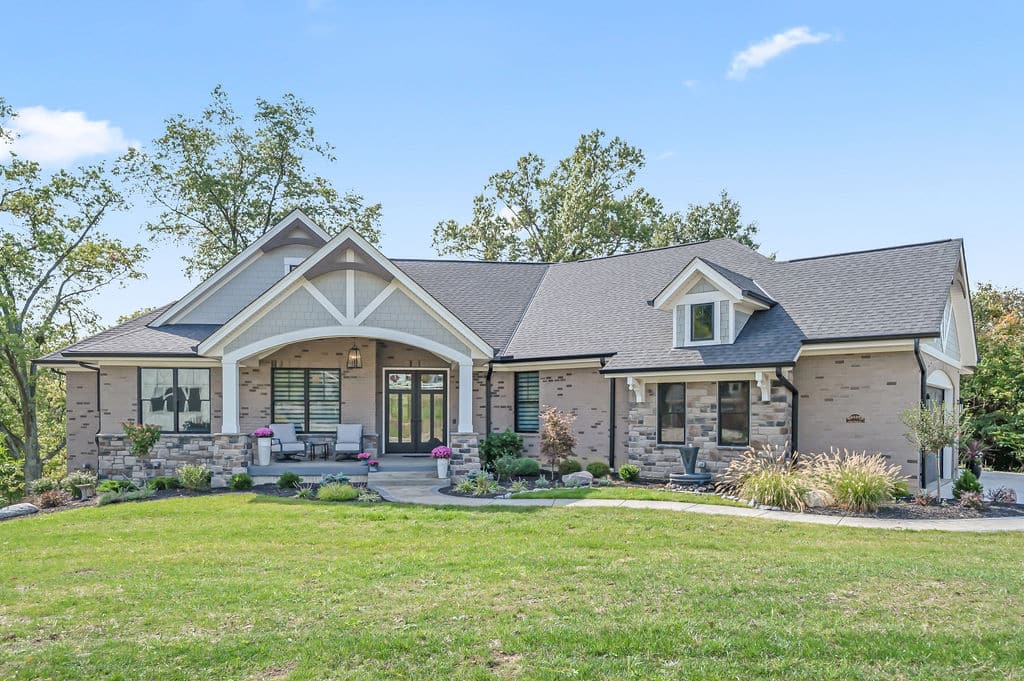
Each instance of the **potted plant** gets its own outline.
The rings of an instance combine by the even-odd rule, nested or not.
[[[380,461],[376,459],[370,459],[366,462],[369,467],[369,471],[374,472],[379,470]]]
[[[369,465],[369,461],[372,457],[371,453],[365,452],[361,452],[356,455],[356,458],[365,465]]]
[[[431,452],[431,456],[435,459],[437,467],[437,474],[439,479],[444,479],[449,477],[449,466],[452,450],[446,446],[442,445],[434,448]]]
[[[271,457],[272,439],[275,433],[268,427],[262,427],[255,430],[251,435],[257,439],[257,446],[258,464],[261,466],[266,466],[270,464]]]
[[[974,474],[976,478],[980,477],[982,470],[983,455],[986,449],[980,440],[973,440],[963,449],[962,456],[964,466]]]

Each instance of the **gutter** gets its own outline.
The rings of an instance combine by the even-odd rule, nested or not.
[[[791,419],[791,451],[794,456],[799,451],[798,446],[799,410],[799,390],[783,375],[781,367],[776,367],[776,378],[782,385],[788,389],[792,396]]]
[[[76,362],[81,367],[88,370],[94,371],[96,375],[96,401],[97,423],[97,429],[94,435],[94,443],[96,447],[97,461],[98,461],[100,447],[99,444],[99,437],[102,430],[101,386],[101,372],[98,366],[88,364],[84,362]],[[98,463],[97,465],[97,474],[98,472]]]
[[[608,462],[609,468],[614,470],[615,466],[616,430],[616,378],[612,377],[609,381],[609,424],[608,428],[609,446]],[[602,358],[601,363],[602,370],[606,363],[606,359]]]
[[[706,371],[726,369],[763,369],[769,367],[795,367],[795,361],[782,362],[739,363],[712,365],[685,365],[660,367],[654,366],[631,368],[601,369],[599,373],[608,374],[632,374],[655,373],[678,371]]]
[[[927,369],[924,363],[920,348],[920,338],[914,338],[914,352],[920,371],[920,405],[923,406],[927,403]],[[926,461],[926,453],[922,449],[919,454],[919,487],[925,489]],[[941,456],[941,454],[936,455]]]
[[[602,360],[602,367],[607,358],[618,354],[613,352],[572,354],[538,357],[526,357],[518,358],[513,355],[506,355],[497,357],[492,360],[493,363],[507,364],[514,363],[532,363],[573,360],[590,359],[597,359]]]

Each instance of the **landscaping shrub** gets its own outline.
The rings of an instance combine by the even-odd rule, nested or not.
[[[247,473],[238,473],[231,476],[229,480],[229,485],[230,489],[238,491],[245,490],[252,488],[254,483],[253,478]]]
[[[909,483],[903,479],[899,479],[894,482],[890,491],[891,496],[895,499],[905,498],[909,496]]]
[[[461,494],[472,494],[475,488],[474,480],[467,477],[457,482],[454,487],[455,491]]]
[[[562,476],[581,471],[582,467],[581,463],[575,459],[564,459],[558,463],[558,472]]]
[[[641,470],[638,466],[631,464],[625,464],[619,467],[618,472],[619,477],[624,481],[630,482],[634,482],[639,479]]]
[[[296,472],[287,471],[280,476],[277,482],[278,486],[283,489],[293,489],[301,482],[301,478]]]
[[[146,487],[155,491],[162,490],[170,490],[182,488],[181,482],[176,477],[168,476],[158,476],[147,480]]]
[[[380,494],[366,488],[358,488],[358,494],[357,501],[361,502],[372,503],[382,502],[382,498]]]
[[[548,479],[543,477],[539,477],[534,483],[534,488],[545,489],[550,487],[550,483]]]
[[[59,481],[51,478],[44,477],[28,484],[28,493],[34,495],[41,495],[45,493],[60,489],[60,485]]]
[[[605,462],[591,462],[586,466],[586,470],[592,474],[596,478],[602,478],[608,476],[610,473],[610,468]]]
[[[513,468],[512,474],[516,476],[535,476],[540,474],[541,467],[539,462],[532,458],[526,457],[516,458]]]
[[[200,465],[186,464],[179,467],[177,471],[177,475],[184,488],[194,491],[199,491],[209,489],[212,477],[212,472]]]
[[[493,463],[499,459],[506,456],[517,457],[521,454],[523,443],[522,436],[507,428],[504,432],[488,434],[480,443],[479,450],[481,461],[485,468],[491,468]]]
[[[295,496],[300,499],[312,499],[316,497],[316,490],[314,485],[310,483],[297,482],[293,487],[297,490]]]
[[[990,489],[987,494],[989,501],[996,504],[1017,504],[1017,497],[1016,493],[1012,488],[1004,487],[997,487],[999,488]]]
[[[14,503],[21,499],[24,494],[24,479],[22,466],[17,462],[11,459],[5,458],[4,454],[0,451],[0,505],[6,505]]]
[[[880,454],[871,455],[855,452],[851,453],[845,450],[841,454],[834,449],[828,454],[822,454],[812,458],[809,467],[809,479],[823,486],[833,497],[837,505],[847,510],[858,512],[874,511],[883,502],[891,499],[892,492],[902,468],[891,464]]]
[[[561,463],[571,456],[576,445],[576,437],[573,431],[575,416],[569,415],[554,407],[547,407],[540,414],[541,455],[550,466],[552,471],[561,469]]]
[[[985,501],[981,492],[971,491],[963,491],[959,497],[959,502],[962,507],[980,510],[984,510],[985,506]]]
[[[161,427],[158,425],[143,425],[130,422],[123,422],[122,425],[126,440],[129,442],[130,450],[133,456],[140,457],[147,457],[161,437]]]
[[[129,501],[138,501],[152,497],[156,492],[148,486],[142,489],[115,491],[109,491],[101,495],[98,500],[98,505],[101,506]]]
[[[932,505],[936,498],[925,492],[922,491],[917,493],[912,499],[912,503],[919,506],[928,506]]]
[[[336,502],[352,501],[358,498],[359,494],[358,490],[350,485],[337,482],[332,482],[321,486],[317,491],[316,498],[321,501]]]
[[[515,493],[525,492],[529,490],[529,486],[527,482],[522,480],[516,480],[511,484],[510,488],[510,492]]]
[[[112,492],[117,493],[132,491],[137,489],[136,485],[131,480],[114,480],[105,480],[99,483],[98,484],[96,489],[98,493]]]
[[[509,479],[513,474],[517,460],[519,460],[512,456],[502,456],[494,461],[492,466],[498,480]]]
[[[750,449],[729,463],[718,486],[722,491],[729,491],[760,504],[780,507],[787,510],[802,511],[806,505],[806,494],[812,490],[798,455],[788,456],[783,448],[766,445],[757,451]]]
[[[974,474],[968,470],[964,470],[956,481],[953,486],[953,495],[955,499],[960,499],[963,493],[970,492],[980,493],[983,492],[983,487]]]
[[[326,484],[334,482],[344,484],[349,482],[349,477],[342,473],[336,473],[334,474],[327,474],[323,476],[321,480],[321,484]]]
[[[61,482],[61,488],[70,494],[75,498],[80,498],[80,493],[76,485],[96,485],[97,479],[96,475],[90,471],[84,470],[70,472]]]
[[[38,506],[41,508],[53,508],[66,505],[72,501],[72,496],[67,492],[61,489],[51,489],[40,494],[38,498]]]
[[[473,480],[473,488],[471,493],[475,496],[483,496],[496,493],[499,489],[498,483],[487,476],[476,476]]]

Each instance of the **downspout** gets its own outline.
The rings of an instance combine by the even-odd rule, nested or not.
[[[488,361],[488,368],[485,380],[485,430],[484,437],[490,434],[492,429],[492,376],[494,368],[493,361]]]
[[[776,366],[776,377],[781,384],[791,393],[792,400],[791,415],[791,451],[794,455],[799,451],[798,446],[799,406],[799,392],[795,385],[784,376],[782,372],[782,367]]]
[[[920,371],[920,402],[921,406],[925,405],[927,401],[927,369],[923,360],[920,349],[920,338],[914,338],[914,352]],[[922,450],[919,454],[919,486],[922,490],[925,488],[926,470],[926,453]]]
[[[102,428],[101,388],[101,372],[98,366],[91,365],[83,362],[76,363],[81,367],[88,370],[94,371],[96,375],[96,401],[97,423],[97,429],[94,438],[94,443],[96,447],[97,461],[98,463],[100,449],[99,438]],[[97,466],[97,474],[98,472],[98,464]]]
[[[615,468],[616,428],[616,379],[613,375],[609,380],[609,426],[608,430],[609,444],[608,464],[611,469]],[[606,358],[600,360],[602,369],[606,363]]]

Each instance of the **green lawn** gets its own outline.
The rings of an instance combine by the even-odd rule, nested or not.
[[[1024,679],[1024,537],[844,529],[717,516],[611,508],[435,508],[394,505],[333,505],[238,494],[89,508],[0,524],[0,679],[464,679],[515,678],[544,679]]]
[[[675,492],[666,490],[646,489],[638,487],[614,487],[603,487],[559,488],[526,492],[513,495],[519,499],[579,499],[586,498],[605,499],[675,501],[685,503],[696,503],[714,505],[739,506],[747,507],[747,504],[725,499],[717,495],[707,494],[696,494],[688,492]]]

